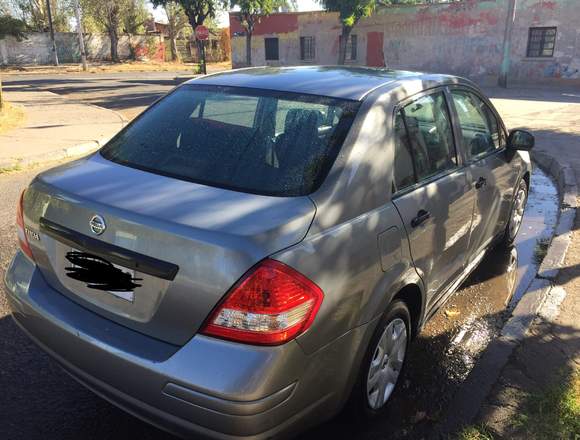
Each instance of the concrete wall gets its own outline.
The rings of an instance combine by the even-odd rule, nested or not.
[[[35,64],[40,65],[52,63],[52,47],[49,33],[29,33],[26,39],[19,42],[11,36],[0,40],[0,65],[20,65]],[[130,36],[124,35],[119,38],[118,50],[120,58],[130,58],[131,54],[130,47],[134,49],[137,57],[147,57],[162,61],[164,57],[163,37],[159,35],[140,35]],[[80,62],[80,51],[78,43],[78,35],[74,33],[55,33],[55,39],[59,61],[65,63]],[[85,45],[88,58],[93,61],[110,60],[110,41],[107,35],[97,34],[85,34]]]
[[[357,59],[354,64],[458,74],[483,82],[495,82],[501,65],[508,0],[466,0],[461,2],[423,5],[400,5],[380,8],[373,16],[362,20],[355,27],[352,33],[357,35]],[[519,0],[512,40],[511,53],[512,65],[510,77],[517,80],[580,79],[580,0]],[[336,64],[338,56],[338,39],[341,30],[337,13],[312,12],[277,14],[264,18],[256,28],[252,43],[252,65],[285,65],[308,64],[300,60],[300,36],[314,36],[316,41],[316,57],[310,64]],[[529,27],[557,26],[557,39],[554,58],[526,58]],[[235,14],[230,14],[233,66],[245,65],[245,37]],[[280,61],[266,61],[264,55],[264,37],[279,37]]]

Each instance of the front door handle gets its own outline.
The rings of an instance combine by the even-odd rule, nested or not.
[[[423,209],[419,210],[416,217],[411,220],[411,225],[413,228],[417,227],[430,218],[430,213],[427,211]]]
[[[479,189],[487,185],[487,181],[484,177],[480,177],[476,183],[475,186],[476,189]]]

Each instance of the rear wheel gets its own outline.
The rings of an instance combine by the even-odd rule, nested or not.
[[[372,338],[362,363],[357,383],[351,397],[351,406],[356,415],[365,418],[371,418],[383,412],[397,385],[403,369],[410,340],[410,316],[408,308],[403,301],[398,300],[391,303],[378,325]]]
[[[523,218],[528,196],[528,192],[527,183],[522,179],[518,186],[517,190],[516,190],[512,207],[504,235],[503,241],[504,245],[508,246],[512,245],[522,224]]]

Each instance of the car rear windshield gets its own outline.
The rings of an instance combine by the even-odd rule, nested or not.
[[[100,151],[106,159],[128,166],[184,180],[251,193],[280,196],[297,196],[310,194],[320,186],[334,161],[358,108],[358,102],[315,96],[242,88],[193,85],[184,85],[158,102],[122,131]]]

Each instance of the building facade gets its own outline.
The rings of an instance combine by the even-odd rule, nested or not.
[[[496,82],[503,58],[504,41],[509,0],[466,0],[458,2],[416,5],[397,5],[379,8],[371,17],[361,20],[354,28],[347,44],[346,63],[350,64],[449,73],[469,77],[480,82]],[[522,81],[580,80],[580,0],[518,0],[510,43],[510,79]],[[341,28],[337,13],[317,12],[279,13],[264,17],[256,27],[252,39],[252,65],[296,65],[305,64],[328,65],[337,63]],[[232,38],[232,60],[234,67],[244,66],[246,58],[246,37],[235,13],[230,13],[230,30]]]

